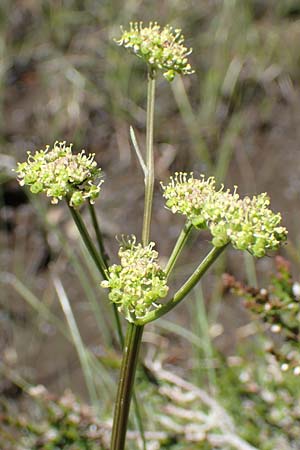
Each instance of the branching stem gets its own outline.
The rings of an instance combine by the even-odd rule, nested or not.
[[[168,262],[166,266],[165,271],[167,278],[168,278],[174,267],[180,255],[182,250],[186,243],[192,229],[192,225],[190,222],[186,222],[178,238],[174,248]]]
[[[105,264],[106,270],[108,266],[107,261],[107,255],[105,251],[102,234],[98,220],[95,209],[94,205],[88,202],[88,206],[92,222],[95,232],[97,240],[99,251]]]
[[[127,427],[131,398],[140,346],[143,332],[143,326],[138,326],[129,322],[127,330],[126,342],[124,350],[114,415],[111,445],[111,450],[124,450]],[[148,79],[147,102],[146,144],[146,159],[145,182],[145,194],[144,211],[142,235],[142,243],[145,247],[149,243],[154,183],[154,166],[153,143],[154,110],[155,90],[155,74],[149,70]],[[144,449],[146,449],[146,442],[144,441]]]
[[[69,207],[71,214],[81,236],[88,250],[103,278],[107,280],[107,265],[105,257],[105,251],[101,232],[94,207],[90,204],[90,212],[98,243],[99,249],[103,251],[99,254],[96,249],[85,225],[78,211],[70,206]],[[117,309],[117,305],[113,303],[113,308],[114,318],[116,323],[119,342],[122,349],[124,348],[124,337],[119,314]],[[145,449],[145,439],[142,421],[138,403],[135,393],[133,393],[133,399],[136,419],[141,436]]]
[[[165,304],[159,308],[150,312],[142,319],[137,320],[135,323],[140,326],[143,326],[163,316],[164,315],[180,303],[188,294],[192,289],[200,280],[205,273],[211,266],[218,257],[224,250],[227,246],[226,244],[225,246],[216,248],[215,246],[205,258],[199,265],[194,272],[185,283],[175,294],[172,299]]]
[[[106,265],[101,254],[97,250],[93,242],[78,210],[72,207],[68,204],[70,212],[79,232],[88,251],[90,255],[94,261],[97,267],[103,278],[103,279],[107,279],[106,269]]]

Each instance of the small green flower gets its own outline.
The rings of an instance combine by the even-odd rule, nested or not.
[[[154,307],[160,307],[155,304],[156,300],[163,298],[168,294],[168,287],[166,284],[166,275],[157,262],[158,254],[153,248],[155,244],[153,242],[145,247],[140,244],[136,244],[136,240],[134,236],[131,241],[123,242],[119,250],[120,265],[112,265],[109,269],[108,280],[102,281],[101,286],[110,289],[109,298],[112,302],[117,304],[119,311],[123,313],[129,322],[133,322],[137,319],[142,318]]]
[[[75,208],[81,206],[87,199],[93,204],[100,192],[100,187],[103,182],[100,178],[101,176],[101,169],[97,168],[97,164],[94,160],[94,154],[86,155],[84,150],[77,154],[72,154],[72,143],[68,147],[65,142],[56,142],[51,150],[48,145],[45,150],[37,151],[34,155],[29,152],[27,162],[19,163],[16,170],[20,185],[28,185],[33,194],[44,192],[49,197],[51,197],[51,202],[55,204],[60,200],[66,196],[70,205]]]
[[[148,26],[144,27],[142,22],[130,23],[130,28],[128,32],[121,27],[122,35],[120,39],[116,41],[119,45],[129,49],[140,58],[144,60],[153,71],[160,69],[164,71],[164,77],[171,82],[174,78],[176,73],[185,75],[194,73],[188,61],[188,57],[193,50],[184,46],[184,39],[180,29],[173,29],[169,24],[163,28],[156,22],[150,22]]]
[[[200,179],[195,179],[192,174],[176,173],[168,185],[162,185],[167,207],[174,213],[184,214],[197,229],[209,229],[213,237],[212,242],[215,247],[221,247],[230,242],[237,249],[246,250],[258,258],[264,256],[268,250],[273,250],[278,248],[281,242],[286,240],[287,232],[286,228],[280,226],[281,220],[280,213],[275,214],[269,207],[270,201],[266,193],[249,198],[240,199],[235,189],[233,193],[228,190],[224,192],[223,187],[217,191],[215,187],[215,180],[212,176],[206,180],[202,174]]]

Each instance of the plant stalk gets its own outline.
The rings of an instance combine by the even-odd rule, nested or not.
[[[108,265],[107,260],[108,259],[107,255],[105,251],[102,234],[97,217],[94,205],[89,202],[88,205],[91,218],[92,222],[95,232],[99,249],[99,251],[102,256],[102,258],[107,269]]]
[[[73,219],[81,236],[88,251],[90,255],[94,261],[97,267],[103,278],[103,279],[107,279],[106,269],[106,265],[101,254],[98,253],[91,238],[79,212],[68,204],[69,209],[71,213]]]
[[[126,344],[124,350],[115,408],[111,445],[111,450],[124,450],[127,428],[130,405],[140,347],[143,331],[143,326],[138,326],[129,322],[127,330]],[[155,90],[155,73],[150,70],[148,74],[147,103],[146,142],[146,170],[144,182],[145,182],[145,197],[142,236],[142,242],[143,246],[147,246],[149,242],[154,186],[154,166],[153,143],[154,112]],[[144,449],[146,449],[146,442],[143,440]]]
[[[128,325],[125,343],[124,354],[121,369],[114,415],[111,444],[111,450],[124,450],[127,429],[127,425],[132,394],[139,352],[143,330],[143,327],[137,326],[130,322]]]
[[[78,211],[74,208],[69,205],[68,206],[74,221],[90,255],[94,261],[98,269],[102,276],[106,280],[107,278],[107,267],[102,255],[97,251],[85,225]],[[117,328],[117,332],[121,348],[123,348],[124,340],[121,324],[120,318],[118,313],[116,304],[113,304],[113,311],[116,324]]]
[[[224,247],[214,247],[205,258],[199,265],[194,272],[184,284],[167,303],[163,305],[159,308],[148,313],[144,318],[140,319],[135,322],[137,326],[143,326],[163,316],[164,315],[180,303],[188,294],[192,289],[199,281],[205,273],[211,266],[228,245],[227,243]]]
[[[146,163],[147,171],[145,175],[145,195],[144,212],[142,236],[142,242],[145,247],[149,243],[150,231],[151,218],[153,198],[154,182],[154,166],[153,143],[154,112],[155,88],[155,79],[154,74],[150,71],[148,75],[147,105],[146,139]]]
[[[77,210],[68,205],[74,221],[91,257],[92,257],[97,267],[104,279],[107,279],[107,268],[106,255],[102,238],[102,234],[99,225],[94,207],[91,204],[89,208],[98,243],[100,252],[100,255],[97,251],[82,219]],[[120,319],[116,304],[112,304],[114,317],[117,328],[117,334],[122,351],[124,347],[124,337]],[[141,437],[145,448],[145,442],[144,431],[141,416],[137,399],[135,394],[133,391],[133,399],[136,419]]]
[[[178,238],[174,248],[171,255],[165,268],[166,277],[168,278],[173,269],[182,250],[186,243],[192,229],[192,225],[190,222],[186,222]]]

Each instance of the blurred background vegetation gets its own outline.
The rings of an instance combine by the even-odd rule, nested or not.
[[[196,71],[193,76],[175,80],[170,86],[163,78],[158,81],[155,126],[155,152],[157,177],[152,234],[163,261],[168,255],[183,223],[163,208],[159,182],[178,169],[213,175],[230,187],[238,184],[241,194],[270,193],[274,210],[280,210],[289,231],[289,242],[281,253],[291,261],[294,279],[299,279],[300,245],[298,218],[300,184],[300,91],[300,0],[190,0],[184,1],[100,0],[2,0],[0,4],[0,284],[0,374],[0,447],[4,449],[81,449],[107,448],[106,440],[120,358],[120,352],[110,317],[110,311],[96,271],[82,245],[64,206],[50,207],[46,199],[33,199],[17,185],[11,170],[17,160],[25,160],[26,152],[60,140],[72,141],[75,149],[93,152],[105,173],[104,193],[96,204],[111,262],[116,260],[116,235],[133,233],[140,237],[143,202],[143,178],[130,144],[129,125],[133,126],[142,150],[145,137],[146,75],[143,64],[116,46],[112,38],[119,36],[119,26],[134,20],[157,20],[183,29],[188,45],[193,47],[191,62]],[[221,438],[227,435],[239,436],[257,449],[299,449],[299,381],[289,373],[283,375],[276,361],[264,350],[265,334],[258,320],[253,321],[239,300],[223,293],[220,275],[227,271],[255,286],[267,286],[274,267],[273,258],[265,258],[254,264],[253,259],[231,250],[184,305],[146,330],[143,354],[149,367],[138,374],[138,384],[146,430],[160,431],[162,436],[149,436],[150,449],[247,449],[242,442]],[[209,245],[209,235],[195,236],[176,270],[175,286],[182,282]],[[200,386],[231,416],[229,429],[220,428],[214,407],[195,395]],[[153,361],[160,361],[170,372],[191,381],[184,395],[178,379],[157,381],[164,373],[154,374]],[[69,393],[62,394],[69,387],[79,399],[96,407],[98,420]],[[51,394],[43,392],[33,393],[30,385],[44,384]],[[61,289],[54,289],[54,277],[62,282]],[[131,448],[139,448],[133,431]]]

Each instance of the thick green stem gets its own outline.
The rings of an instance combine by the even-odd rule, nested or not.
[[[117,398],[114,417],[111,446],[111,450],[123,450],[125,445],[125,439],[126,435],[129,411],[136,369],[139,353],[139,349],[143,332],[143,327],[129,323],[128,325],[126,342],[124,350],[121,371],[118,388]],[[155,73],[150,70],[148,74],[147,107],[146,140],[146,160],[145,185],[145,194],[144,211],[142,235],[142,243],[145,247],[149,243],[154,185],[154,166],[153,143],[154,110],[155,90]],[[143,440],[144,449],[146,449],[146,442]]]
[[[168,278],[173,269],[182,250],[185,245],[188,238],[192,229],[192,225],[190,222],[186,222],[178,238],[174,248],[168,262],[166,266],[165,271],[167,278]]]
[[[111,450],[124,450],[127,429],[127,425],[131,399],[132,394],[139,351],[143,331],[143,327],[137,326],[129,322],[125,341],[124,356],[122,362],[115,408],[112,434],[111,445]]]
[[[153,143],[154,110],[155,90],[155,79],[153,74],[149,71],[148,78],[147,109],[146,138],[146,164],[147,170],[145,176],[145,192],[144,215],[143,221],[142,242],[145,247],[148,244],[150,235],[150,230],[152,207],[154,184],[154,166]]]
[[[143,326],[161,317],[171,310],[181,302],[199,281],[205,273],[211,266],[221,253],[223,252],[227,245],[218,248],[214,247],[201,263],[190,277],[185,283],[175,294],[172,299],[165,304],[159,308],[150,312],[142,319],[140,319],[135,322],[137,326]]]

